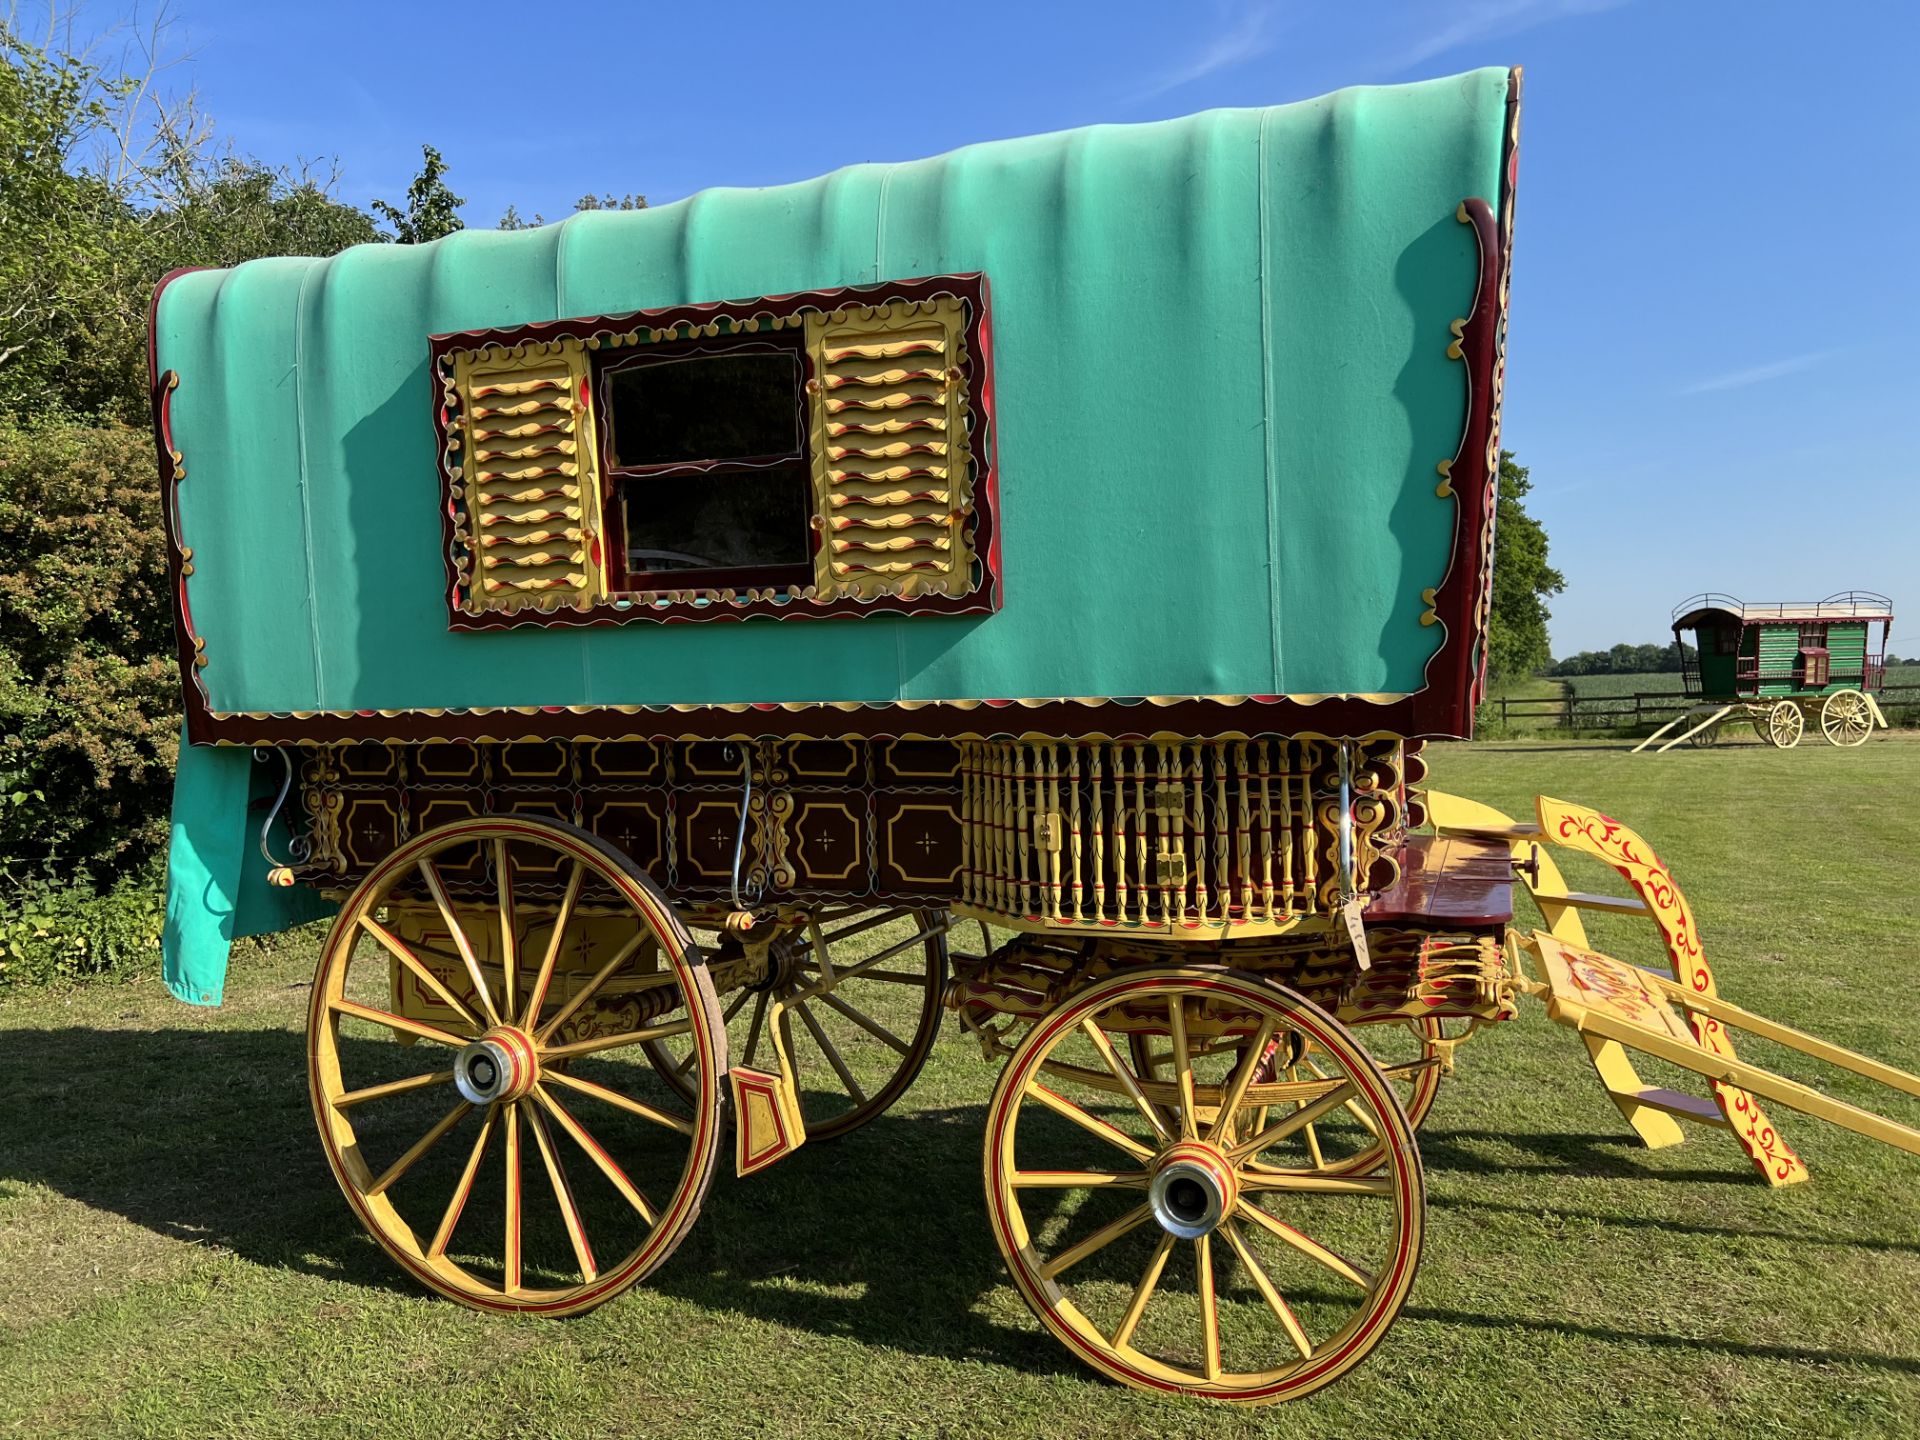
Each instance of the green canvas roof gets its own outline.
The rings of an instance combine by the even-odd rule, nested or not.
[[[975,145],[929,161],[857,165],[799,185],[714,190],[639,213],[590,212],[530,232],[464,231],[425,246],[361,246],[329,259],[273,259],[173,278],[155,304],[155,367],[177,373],[169,430],[182,462],[177,524],[193,558],[185,585],[210,711],[284,714],[510,706],[697,706],[754,702],[893,702],[1124,696],[1406,695],[1419,690],[1448,629],[1425,612],[1454,555],[1460,504],[1436,492],[1436,467],[1460,446],[1469,388],[1448,327],[1473,306],[1481,264],[1473,228],[1455,215],[1467,196],[1500,205],[1511,74],[1491,68],[1416,85],[1348,90],[1309,102]],[[991,284],[1004,608],[994,615],[449,631],[427,337],[472,328],[973,271]]]

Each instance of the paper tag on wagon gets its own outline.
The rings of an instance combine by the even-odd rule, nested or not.
[[[1361,896],[1353,896],[1345,901],[1340,912],[1354,950],[1359,968],[1364,971],[1370,969],[1371,960],[1362,920],[1364,902]]]

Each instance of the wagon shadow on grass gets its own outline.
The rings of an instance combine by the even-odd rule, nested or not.
[[[0,1048],[0,1182],[34,1183],[168,1237],[223,1248],[252,1263],[405,1295],[420,1294],[362,1231],[338,1193],[314,1135],[305,1089],[305,1037],[282,1029],[192,1032],[72,1029],[9,1031]],[[984,1103],[885,1116],[840,1141],[801,1151],[772,1170],[745,1180],[718,1174],[699,1224],[647,1287],[694,1305],[834,1337],[940,1357],[980,1360],[1035,1374],[1085,1373],[1037,1328],[1012,1327],[982,1313],[989,1297],[1007,1284],[985,1217],[978,1171]],[[1564,1321],[1423,1307],[1416,1295],[1406,1319],[1480,1328],[1529,1330],[1801,1363],[1839,1362],[1920,1374],[1920,1359],[1765,1346]],[[1538,1150],[1545,1169],[1572,1174],[1646,1174],[1603,1136],[1526,1137],[1435,1128],[1424,1138],[1434,1173],[1482,1167],[1469,1145],[1481,1140]],[[1920,1250],[1903,1242],[1835,1237],[1823,1243],[1878,1250]],[[1695,1225],[1711,1235],[1806,1240],[1804,1235]],[[1634,1217],[1567,1212],[1567,1217],[1632,1228],[1653,1222]],[[1496,1204],[1440,1194],[1435,1208],[1503,1209]]]

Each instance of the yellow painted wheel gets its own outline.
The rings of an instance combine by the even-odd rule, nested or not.
[[[1864,743],[1874,728],[1871,708],[1864,694],[1854,690],[1839,690],[1828,696],[1821,707],[1821,726],[1826,739],[1835,746],[1850,748]]]
[[[1762,735],[1770,744],[1781,749],[1793,748],[1800,741],[1804,728],[1804,715],[1798,703],[1792,700],[1780,700],[1766,714]]]
[[[1336,1380],[1378,1345],[1408,1296],[1422,1246],[1424,1189],[1414,1136],[1390,1080],[1344,1026],[1297,994],[1232,971],[1179,967],[1122,972],[1085,989],[1033,1026],[1011,1056],[994,1092],[985,1142],[985,1182],[994,1235],[1020,1293],[1048,1329],[1079,1357],[1110,1377],[1142,1389],[1256,1405],[1300,1398]],[[1172,1058],[1164,1077],[1143,1076],[1123,1058],[1115,1036],[1163,1037]],[[1263,1057],[1311,1055],[1320,1073],[1295,1080],[1262,1080]],[[1383,1147],[1379,1175],[1343,1174],[1334,1167],[1375,1144]],[[1307,1128],[1321,1130],[1321,1155],[1308,1152]]]
[[[772,1070],[777,1064],[766,1021],[774,995],[785,1001],[783,1040],[794,1067],[808,1140],[834,1139],[870,1122],[891,1107],[918,1077],[938,1037],[948,965],[946,935],[952,921],[945,911],[874,910],[855,907],[816,915],[803,930],[773,946],[767,978],[723,998],[732,1054],[740,1065]],[[683,1038],[649,1045],[649,1057],[670,1085],[682,1090],[694,1056]]]
[[[1434,1105],[1442,1078],[1441,1049],[1433,1042],[1446,1039],[1444,1024],[1435,1018],[1411,1022],[1378,1022],[1356,1028],[1353,1033],[1393,1085],[1410,1127],[1417,1133]],[[1364,1113],[1358,1106],[1343,1106],[1341,1114],[1323,1123],[1308,1124],[1301,1137],[1309,1155],[1318,1155],[1329,1174],[1360,1175],[1373,1173],[1385,1162],[1387,1152],[1381,1143],[1358,1145],[1346,1141],[1359,1138],[1337,1134],[1344,1127],[1363,1123]],[[1324,1068],[1310,1044],[1300,1056],[1291,1059],[1277,1050],[1265,1061],[1258,1078],[1298,1082],[1324,1077]],[[1135,1033],[1127,1038],[1136,1073],[1164,1080],[1170,1077],[1171,1055],[1166,1042]],[[1322,1144],[1322,1131],[1334,1132],[1330,1143]]]
[[[349,897],[330,933],[315,978],[309,1020],[309,1089],[327,1160],[350,1205],[385,1251],[424,1285],[478,1309],[564,1315],[586,1310],[646,1276],[669,1256],[696,1219],[718,1157],[726,1038],[710,979],[687,933],[653,884],[615,849],[575,827],[526,817],[460,820],[407,842],[374,869]],[[640,1052],[646,1041],[678,1037],[698,1055],[686,1097],[667,1090]]]

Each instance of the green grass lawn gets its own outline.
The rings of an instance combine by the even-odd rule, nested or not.
[[[1467,1045],[1421,1136],[1430,1202],[1425,1259],[1407,1311],[1372,1358],[1340,1384],[1294,1407],[1241,1413],[1157,1400],[1109,1385],[1072,1362],[1032,1320],[1004,1275],[986,1223],[978,1166],[984,1103],[993,1077],[970,1044],[951,1034],[893,1115],[742,1182],[722,1173],[693,1236],[652,1282],[575,1321],[507,1321],[470,1312],[410,1285],[358,1229],[325,1168],[307,1109],[301,1028],[316,942],[308,935],[239,960],[225,1009],[196,1012],[169,1001],[154,982],[10,997],[0,1014],[0,1434],[113,1436],[786,1435],[1311,1436],[1915,1436],[1920,1423],[1920,1161],[1773,1107],[1817,1178],[1787,1192],[1764,1186],[1728,1136],[1706,1130],[1660,1153],[1639,1149],[1588,1070],[1580,1043],[1530,1002],[1521,1019]],[[1434,748],[1435,784],[1520,813],[1538,791],[1597,805],[1642,829],[1686,886],[1727,997],[1896,1063],[1919,1069],[1920,737],[1881,736],[1859,751],[1741,747],[1630,757],[1620,745],[1534,742]],[[1640,961],[1658,953],[1646,924],[1602,916],[1595,944]],[[1604,888],[1596,866],[1573,865],[1577,887]],[[1834,1081],[1837,1094],[1873,1103],[1871,1086]]]

